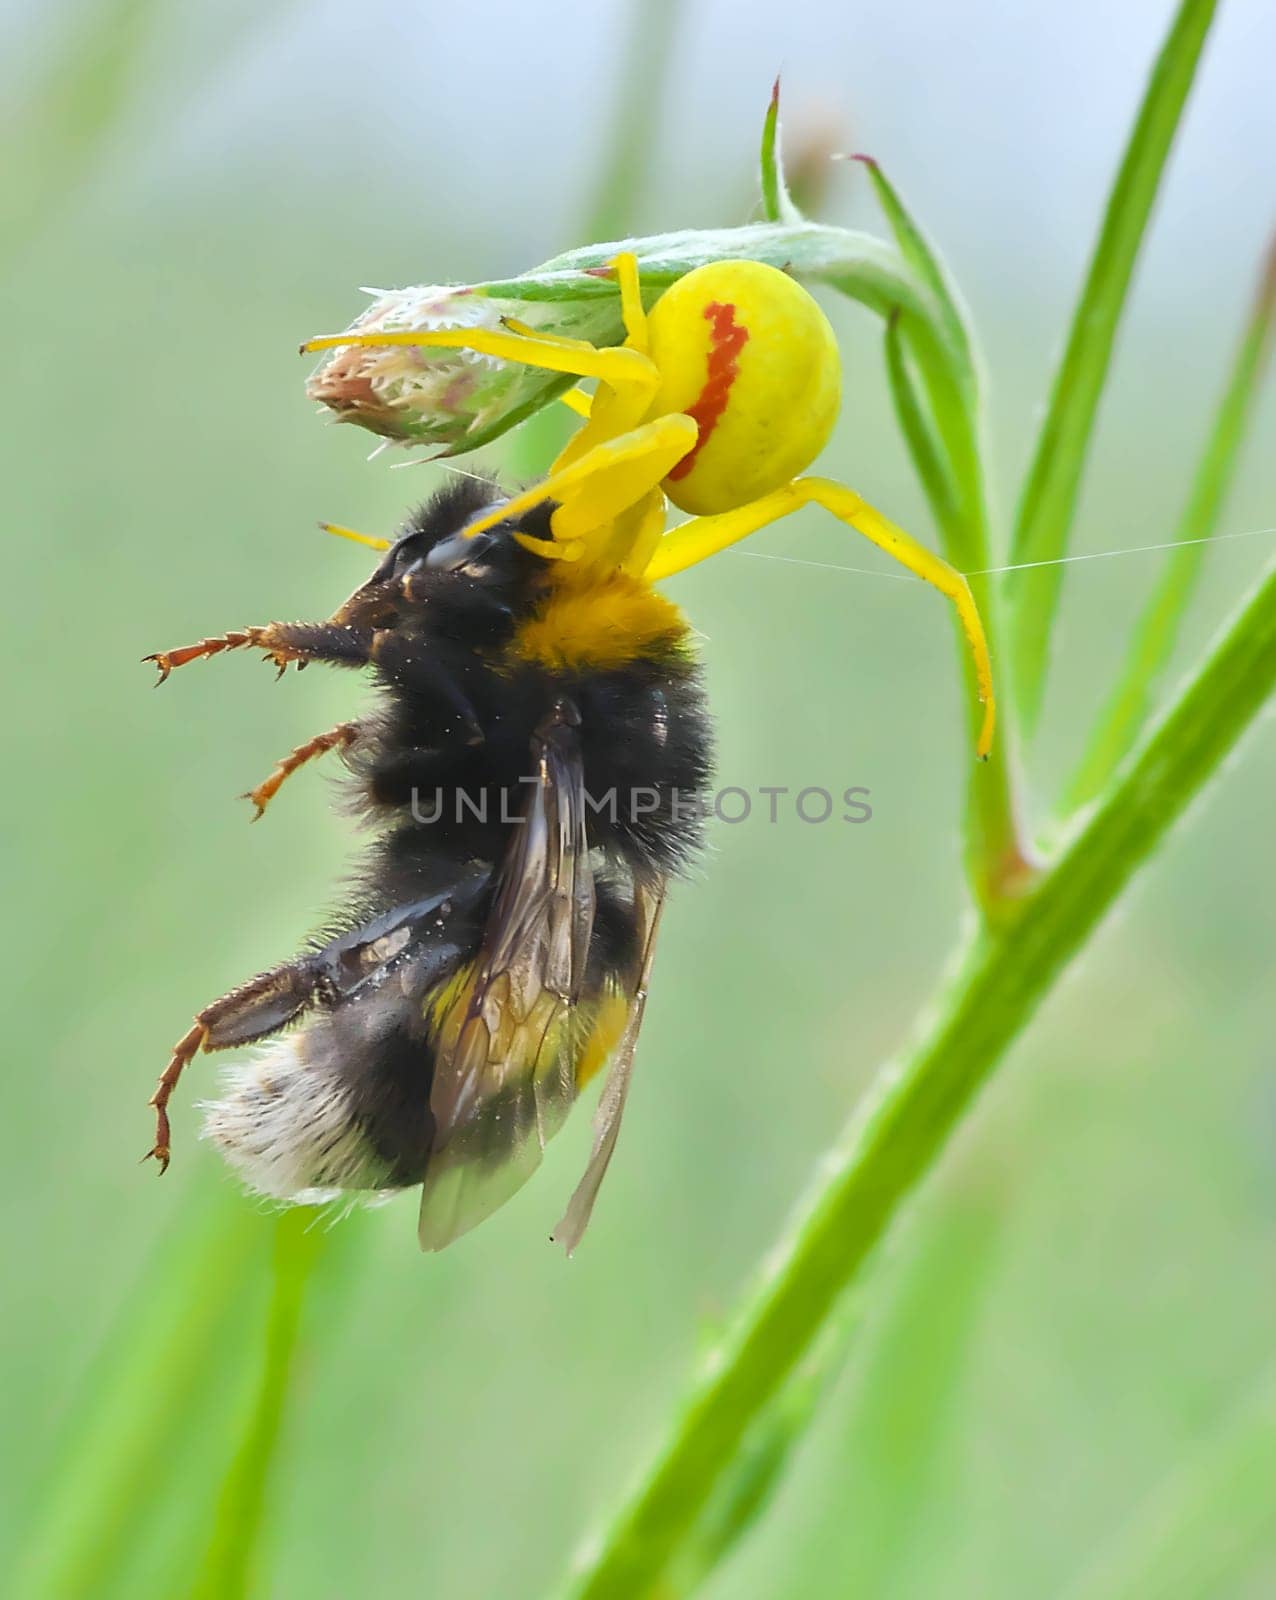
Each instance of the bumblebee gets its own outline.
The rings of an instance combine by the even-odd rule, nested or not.
[[[376,833],[351,903],[325,939],[204,1008],[175,1048],[152,1099],[158,1126],[152,1154],[165,1169],[170,1157],[169,1098],[195,1054],[270,1040],[206,1110],[206,1133],[254,1190],[293,1203],[421,1186],[420,1243],[438,1250],[487,1216],[525,1182],[578,1094],[610,1059],[589,1164],[554,1235],[570,1252],[580,1239],[617,1140],[667,885],[696,857],[711,766],[711,730],[686,618],[654,585],[803,504],[817,502],[933,584],[953,602],[969,640],[985,710],[976,753],[986,755],[993,733],[991,674],[980,618],[964,578],[840,484],[801,474],[827,442],[841,398],[836,341],[818,305],[786,274],[751,261],[721,262],[687,273],[645,311],[634,257],[614,261],[626,331],[625,344],[604,350],[520,328],[345,333],[310,341],[304,350],[402,344],[464,349],[598,382],[566,399],[586,420],[541,483],[508,497],[486,480],[460,480],[419,511],[393,543],[352,535],[385,551],[373,574],[325,622],[264,624],[151,656],[163,681],[176,666],[238,648],[260,649],[281,671],[315,661],[370,669],[380,689],[374,710],[298,746],[251,795],[260,816],[290,772],[326,750],[339,750]],[[696,514],[666,530],[668,505]]]

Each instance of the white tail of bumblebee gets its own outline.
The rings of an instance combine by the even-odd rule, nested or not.
[[[355,1118],[350,1096],[334,1068],[305,1057],[306,1034],[288,1035],[222,1074],[223,1097],[200,1105],[205,1114],[202,1135],[216,1145],[227,1162],[253,1191],[294,1204],[325,1204],[347,1190],[375,1190],[380,1187],[384,1169]]]

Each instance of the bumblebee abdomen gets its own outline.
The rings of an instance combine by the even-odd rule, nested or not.
[[[274,1040],[254,1057],[224,1073],[222,1098],[205,1106],[205,1134],[251,1189],[277,1200],[320,1204],[346,1193],[391,1192],[423,1182],[436,1148],[436,1124],[430,1103],[440,1038],[464,1010],[469,978],[482,948],[483,919],[490,910],[490,895],[454,908],[449,938],[442,961],[408,957],[382,981],[336,1000],[294,1033]],[[552,1045],[570,1079],[583,1086],[616,1040],[638,956],[635,909],[631,898],[604,879],[599,882],[597,908],[581,994]],[[520,1083],[528,1064],[514,1058],[506,1064],[512,1086]]]

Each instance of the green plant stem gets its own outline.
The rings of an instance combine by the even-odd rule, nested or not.
[[[1012,563],[1053,562],[1064,556],[1092,431],[1132,273],[1169,152],[1218,0],[1183,0],[1154,67],[1108,205],[1021,496],[1011,551]],[[1062,581],[1060,566],[1044,566],[1015,576],[1017,587],[1011,639],[1016,697],[1026,728],[1031,732],[1040,710],[1049,655],[1049,641]]]
[[[1009,919],[1037,873],[1034,860],[1022,836],[1017,799],[1017,737],[1005,671],[1000,588],[985,574],[995,564],[984,463],[986,459],[980,368],[969,316],[941,260],[875,159],[860,156],[902,256],[928,294],[934,313],[934,323],[923,323],[914,314],[897,311],[888,318],[887,367],[898,418],[935,521],[945,555],[969,580],[988,638],[999,717],[998,737],[988,764],[972,764],[967,789],[964,861],[974,901],[991,925]],[[960,629],[956,629],[970,736],[974,742],[980,718],[973,667]],[[910,355],[921,372],[933,420],[928,418],[910,372]]]
[[[725,1562],[766,1512],[795,1453],[845,1367],[859,1323],[858,1307],[849,1302],[824,1328],[821,1335],[747,1433],[738,1452],[678,1554],[674,1567],[663,1578],[661,1600],[693,1594],[714,1570]]]
[[[965,869],[974,901],[993,927],[1011,918],[1037,875],[1037,864],[1023,836],[1017,793],[1017,737],[1001,647],[1005,636],[1000,591],[984,570],[993,564],[984,477],[976,434],[977,396],[957,407],[966,420],[951,433],[947,452],[931,428],[911,376],[898,318],[888,320],[886,363],[897,416],[939,531],[943,548],[958,569],[974,574],[968,579],[988,637],[999,716],[995,744],[987,763],[972,763],[968,782],[964,842]],[[970,743],[973,748],[981,716],[974,673],[964,635],[956,628]],[[931,403],[943,405],[946,397],[931,384]]]
[[[1094,799],[1135,741],[1150,712],[1154,691],[1172,656],[1183,617],[1197,587],[1209,545],[1196,542],[1170,552],[1160,580],[1139,618],[1121,677],[1090,738],[1089,744],[1065,795],[1065,815]],[[1276,246],[1270,249],[1253,308],[1242,338],[1176,533],[1177,541],[1201,541],[1212,535],[1231,485],[1271,349],[1276,305]]]
[[[226,1475],[216,1509],[211,1537],[190,1592],[193,1600],[242,1600],[250,1591],[271,1470],[277,1455],[297,1344],[305,1291],[324,1239],[315,1210],[298,1207],[281,1215],[275,1223],[272,1294],[265,1333],[263,1364],[259,1389],[242,1439]]]
[[[653,1594],[669,1561],[740,1446],[745,1430],[770,1400],[849,1286],[856,1281],[872,1249],[932,1165],[958,1119],[1046,994],[1136,871],[1207,783],[1276,687],[1276,569],[1274,565],[1195,675],[1032,894],[1011,929],[976,934],[924,1038],[902,1062],[887,1069],[824,1168],[821,1185],[723,1344],[716,1350],[655,1464],[580,1574],[573,1591],[581,1600],[634,1600]]]

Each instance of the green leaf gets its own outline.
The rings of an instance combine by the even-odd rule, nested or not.
[[[950,344],[960,357],[962,378],[970,385],[973,394],[977,387],[977,376],[968,316],[947,270],[874,158],[862,153],[850,158],[865,166],[880,204],[905,259],[930,291],[940,312]]]
[[[776,76],[764,122],[760,157],[761,171],[761,198],[763,215],[766,221],[781,224],[802,221],[801,213],[793,202],[786,185],[780,149],[779,101],[780,95],[780,77]]]
[[[1012,563],[1057,562],[1065,553],[1098,404],[1106,379],[1116,332],[1137,256],[1172,143],[1218,0],[1183,0],[1154,69],[1111,195],[1019,502],[1011,554]],[[1043,696],[1053,622],[1061,585],[1061,568],[1046,566],[1016,575],[1011,640],[1016,697],[1028,728],[1035,724]]]
[[[900,332],[899,317],[891,317],[886,323],[885,356],[888,378],[897,417],[916,470],[937,525],[946,544],[959,537],[956,529],[962,512],[948,465],[941,452],[909,371],[907,354]]]
[[[921,374],[953,490],[956,513],[938,520],[948,559],[964,571],[979,572],[993,564],[985,482],[979,374],[968,317],[943,263],[874,159],[862,155],[851,158],[864,163],[903,259],[925,292],[934,317],[934,328],[922,323],[902,305],[897,315],[899,337]],[[914,453],[914,460],[925,487],[930,466]],[[901,414],[911,449],[916,437]]]
[[[1208,546],[1233,479],[1271,349],[1276,305],[1276,246],[1272,244],[1251,314],[1242,338],[1174,537],[1182,545],[1168,556],[1162,576],[1137,623],[1122,673],[1093,734],[1066,795],[1065,811],[1071,811],[1095,798],[1131,747],[1151,710],[1156,687],[1172,656],[1182,620],[1197,589]]]
[[[847,1289],[859,1281],[872,1251],[934,1164],[954,1127],[1039,1005],[1130,880],[1217,771],[1276,687],[1276,569],[1274,564],[1206,660],[1005,931],[980,933],[972,943],[925,1037],[903,1061],[886,1069],[821,1172],[820,1184],[721,1346],[714,1352],[653,1466],[589,1558],[573,1591],[582,1600],[635,1600],[656,1593],[663,1574],[740,1448],[748,1427],[778,1391]]]

